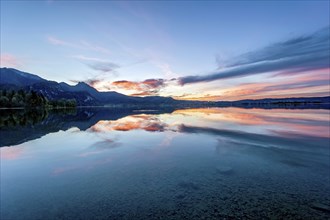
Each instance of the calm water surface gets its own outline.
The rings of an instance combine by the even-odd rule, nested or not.
[[[209,109],[198,109],[155,111],[117,111],[106,109],[80,109],[69,114],[61,113],[43,113],[38,116],[21,113],[10,114],[2,112],[0,149],[1,155],[1,219],[19,220],[54,219],[197,219],[203,218],[214,219],[258,219],[262,218],[287,219],[330,219],[330,151],[329,110],[293,110],[277,109],[273,110],[226,108],[211,108]]]

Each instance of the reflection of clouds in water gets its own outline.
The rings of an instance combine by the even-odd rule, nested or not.
[[[1,148],[0,156],[1,160],[14,160],[19,159],[22,155],[24,151],[24,147],[22,146],[16,146],[14,147],[5,147]]]
[[[76,133],[82,132],[78,127],[75,127],[68,129],[67,132]]]
[[[250,144],[254,145],[258,145],[264,147],[268,147],[281,148],[293,150],[310,152],[317,153],[321,153],[327,155],[329,154],[328,148],[329,144],[329,139],[325,138],[303,135],[297,136],[295,137],[277,136],[262,134],[251,133],[240,131],[203,127],[187,126],[183,124],[179,127],[179,131],[185,133],[204,133],[206,134],[220,136],[224,138],[227,138],[242,145]],[[308,142],[305,140],[309,140]]]
[[[99,156],[104,154],[107,150],[110,150],[121,146],[121,142],[120,144],[116,139],[109,139],[105,138],[104,140],[96,142],[84,150],[86,151],[79,154],[75,156],[81,159],[77,160],[73,158],[74,164],[68,164],[68,165],[55,168],[52,172],[52,175],[58,175],[69,172],[75,172],[78,170],[86,170],[86,171],[94,169],[96,166],[100,165],[107,164],[113,161],[113,158],[107,154],[105,158],[99,158],[101,157]],[[98,156],[96,160],[86,160],[85,158],[89,157],[91,156]],[[82,160],[84,161],[79,161]]]
[[[166,138],[158,145],[160,147],[170,146],[171,139],[173,134],[167,135],[171,131],[176,134],[181,133],[205,133],[228,139],[237,140],[243,143],[255,144],[280,148],[284,148],[309,151],[323,152],[328,155],[324,146],[329,145],[329,123],[328,110],[291,110],[277,109],[271,110],[255,109],[246,113],[246,109],[233,108],[211,108],[207,109],[191,109],[177,110],[173,114],[159,115],[140,114],[127,116],[116,120],[103,120],[99,121],[87,130],[89,134],[96,137],[95,143],[87,150],[78,156],[85,157],[92,155],[100,154],[103,150],[116,148],[120,145],[113,135],[120,135],[112,131],[123,131],[142,130],[150,132],[166,132]],[[6,159],[16,159],[19,155],[19,149],[2,150],[1,158]],[[76,127],[68,129],[67,132],[74,133],[84,132]],[[227,124],[221,122],[231,122]]]
[[[157,114],[167,111],[160,111],[150,114],[143,110],[144,113],[138,113],[134,115],[126,116],[134,112],[120,109],[93,109],[77,111],[77,115],[65,115],[51,114],[43,121],[34,125],[15,126],[15,129],[6,126],[0,133],[0,146],[15,146],[28,141],[37,139],[50,133],[58,132],[62,130],[72,134],[77,133],[83,133],[86,129],[91,136],[103,134],[107,136],[113,131],[122,131],[141,130],[153,132],[174,131],[178,130],[176,125],[181,124],[206,127],[221,128],[227,129],[228,128],[260,134],[264,133],[276,136],[281,132],[291,132],[297,134],[302,134],[309,136],[328,138],[330,137],[330,125],[329,110],[321,109],[274,109],[270,110],[262,109],[257,109],[249,110],[241,108],[215,108],[187,109],[177,110],[170,114]]]
[[[277,125],[268,129],[263,128],[271,133],[266,134],[262,134],[258,132],[250,132],[239,127],[235,130],[221,129],[205,126],[193,126],[199,121],[191,120],[186,121],[182,120],[181,125],[167,123],[167,121],[172,121],[171,117],[159,117],[155,115],[144,115],[146,114],[128,116],[115,121],[100,121],[89,130],[94,132],[103,133],[110,131],[127,131],[139,129],[154,132],[173,131],[185,133],[205,133],[231,139],[235,141],[239,140],[243,143],[262,145],[264,147],[273,147],[309,151],[324,152],[328,154],[323,147],[329,145],[328,131],[329,127],[324,128],[328,121],[322,121],[326,114],[324,110],[319,111],[317,110],[274,110],[274,114],[272,114],[273,110],[257,110],[251,113],[241,113],[242,109],[233,108],[227,109],[214,108],[216,109],[196,109],[178,110],[177,113],[190,115],[201,120],[212,115],[211,119],[220,114],[218,121],[231,119],[235,124],[247,124],[256,127],[259,125]],[[164,140],[161,145],[166,145],[166,140]],[[291,129],[294,132],[287,132]],[[322,114],[314,116],[318,113]]]
[[[253,157],[264,160],[268,162],[273,161],[292,167],[308,167],[312,164],[317,164],[323,167],[329,165],[320,162],[320,156],[326,156],[321,152],[313,152],[313,153],[303,150],[292,149],[288,148],[282,148],[277,146],[269,143],[267,147],[267,143],[252,143],[254,142],[226,139],[218,139],[218,143],[216,147],[216,153],[221,156],[236,155],[236,157]],[[313,147],[309,150],[313,151]]]
[[[95,149],[106,150],[116,148],[120,146],[120,143],[115,139],[105,139],[105,140],[97,142],[90,146],[90,148]]]
[[[101,138],[104,140],[100,141],[97,141],[91,145],[86,148],[85,149],[84,151],[75,156],[81,159],[78,160],[83,160],[86,162],[80,163],[75,159],[73,159],[71,164],[68,165],[63,167],[59,167],[55,168],[52,172],[52,175],[61,175],[59,174],[75,171],[79,171],[84,170],[86,171],[91,170],[96,166],[109,163],[113,161],[113,158],[108,154],[104,154],[106,152],[105,151],[113,149],[121,146],[121,143],[118,142],[116,138],[112,139],[106,138]],[[84,159],[91,156],[100,156],[95,158],[93,161],[87,160]],[[101,157],[103,156],[103,153],[106,157]]]
[[[216,146],[216,154],[221,155],[225,155],[230,152],[232,151],[232,146],[228,140],[221,138],[216,139],[218,140],[218,144]]]
[[[167,133],[165,137],[159,145],[159,148],[165,148],[170,146],[172,142],[172,140],[179,134],[175,133],[171,132],[172,133]]]
[[[58,175],[66,172],[75,170],[79,169],[79,166],[75,166],[71,165],[73,166],[61,167],[55,168],[52,173],[52,175]]]
[[[94,125],[88,131],[97,132],[119,131],[126,131],[135,130],[139,129],[152,132],[161,132],[167,129],[168,125],[160,120],[157,116],[151,115],[131,115],[133,116],[128,116],[114,121],[108,120],[110,121],[100,121]]]
[[[117,139],[102,138],[104,139],[102,141],[98,141],[93,144],[86,149],[88,151],[83,153],[82,153],[77,156],[79,157],[86,157],[97,154],[103,153],[104,151],[120,147],[121,145],[122,144],[118,142]]]
[[[111,158],[103,158],[105,159],[96,160],[88,163],[68,165],[67,166],[54,168],[52,172],[51,171],[51,175],[55,176],[70,172],[79,171],[88,171],[93,170],[96,166],[110,163],[114,160]]]
[[[293,109],[295,110],[277,109],[268,110],[262,109],[254,109],[248,113],[246,109],[238,108],[211,108],[209,109],[192,109],[176,110],[173,114],[188,116],[201,119],[203,124],[207,124],[211,122],[219,123],[220,122],[227,122],[232,124],[245,126],[249,129],[261,127],[273,127],[274,129],[291,130],[308,135],[324,137],[329,137],[330,131],[329,122],[330,124],[329,111],[327,110],[305,110]]]

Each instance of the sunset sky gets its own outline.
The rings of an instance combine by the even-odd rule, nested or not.
[[[140,96],[151,95],[171,96],[178,99],[203,100],[235,100],[251,98],[280,97],[329,96],[330,64],[330,31],[329,26],[330,8],[329,1],[248,1],[218,1],[190,1],[172,2],[132,1],[128,2],[116,1],[50,1],[1,1],[1,67],[11,67],[38,75],[44,78],[73,85],[80,81],[84,81],[100,91],[116,91],[124,94]]]

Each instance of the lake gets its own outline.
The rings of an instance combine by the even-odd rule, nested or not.
[[[130,109],[84,108],[75,110],[51,112],[41,111],[28,112],[21,110],[1,111],[0,127],[1,177],[1,219],[19,220],[56,219],[245,219],[326,219],[330,217],[330,143],[329,110],[317,109],[259,109],[227,108],[139,110]]]

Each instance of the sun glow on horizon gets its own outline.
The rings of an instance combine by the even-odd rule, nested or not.
[[[280,73],[270,73],[259,76],[260,82],[253,82],[252,77],[247,77],[246,83],[241,83],[241,79],[225,80],[220,80],[208,83],[202,83],[180,86],[175,79],[168,81],[160,79],[149,79],[142,81],[129,81],[125,80],[117,81],[98,81],[92,82],[89,84],[99,91],[115,91],[126,95],[137,96],[151,96],[156,95],[168,97],[172,97],[179,100],[208,101],[233,101],[245,99],[281,98],[301,97],[326,96],[330,95],[329,93],[330,69],[326,68],[312,71],[307,71],[286,76],[277,75]]]

